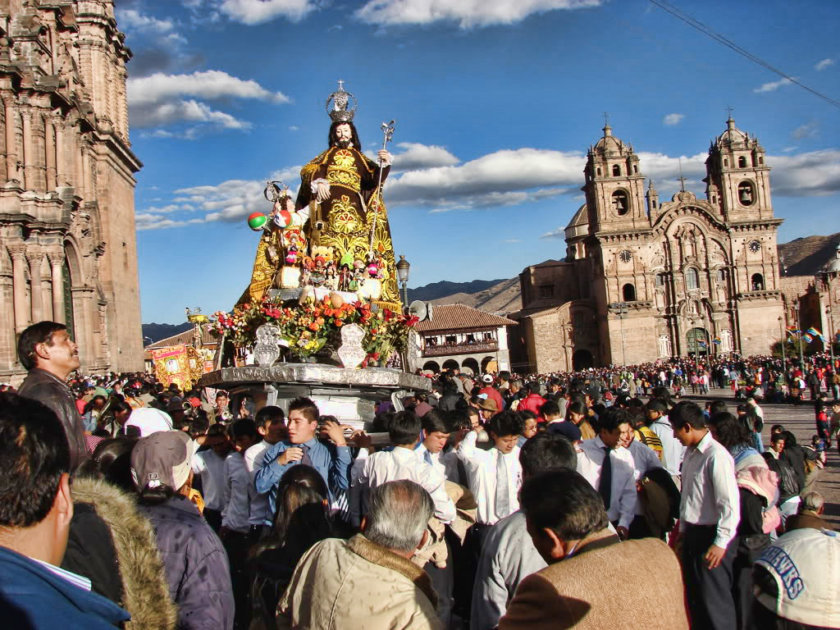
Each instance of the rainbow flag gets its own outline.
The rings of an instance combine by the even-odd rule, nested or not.
[[[824,343],[826,343],[826,339],[819,330],[813,327],[811,327],[805,332],[813,338],[818,338]]]
[[[802,335],[802,340],[803,340],[807,343],[811,343],[814,339],[814,337],[809,333],[807,332]]]
[[[721,342],[720,338],[714,338],[712,341],[713,344],[720,345],[721,343]]]

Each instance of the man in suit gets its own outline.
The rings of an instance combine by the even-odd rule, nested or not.
[[[521,505],[532,542],[549,566],[523,580],[499,625],[499,630],[523,629],[534,630],[574,627],[582,629],[635,628],[678,630],[688,628],[679,562],[665,543],[655,538],[622,542],[607,529],[608,521],[602,498],[579,473],[568,470],[554,470],[528,479],[521,490]],[[631,584],[644,585],[644,595],[629,599],[620,595]]]

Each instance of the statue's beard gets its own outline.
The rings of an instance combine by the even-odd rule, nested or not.
[[[337,140],[336,142],[336,146],[343,149],[352,148],[353,144],[351,140]]]

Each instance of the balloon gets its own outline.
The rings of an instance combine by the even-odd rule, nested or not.
[[[248,216],[247,222],[250,228],[255,231],[261,231],[267,222],[267,218],[265,214],[259,212],[255,212]]]
[[[281,228],[285,228],[289,226],[292,222],[292,215],[289,211],[284,209],[285,210],[281,210],[275,214],[273,220],[276,225]]]

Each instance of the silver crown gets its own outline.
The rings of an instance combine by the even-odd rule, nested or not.
[[[353,120],[357,104],[356,98],[350,93],[344,90],[343,85],[344,81],[340,80],[338,82],[339,86],[337,91],[332,93],[328,98],[326,102],[326,110],[333,122],[349,122]]]

